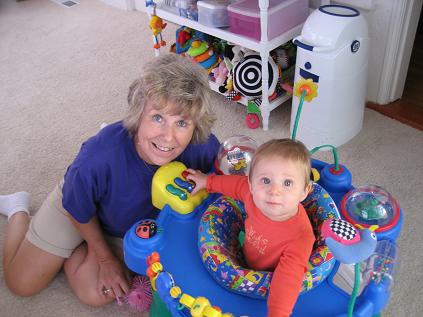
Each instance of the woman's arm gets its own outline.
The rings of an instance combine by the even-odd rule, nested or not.
[[[125,273],[125,269],[122,262],[116,258],[106,241],[96,216],[93,217],[89,222],[84,224],[78,222],[70,215],[71,220],[87,244],[88,248],[88,252],[94,252],[99,267],[97,291],[102,295],[104,295],[103,291],[106,289],[112,289],[116,297],[120,297],[129,291],[129,284]]]

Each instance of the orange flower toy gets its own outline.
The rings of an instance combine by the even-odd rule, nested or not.
[[[299,81],[294,84],[294,94],[297,98],[298,96],[300,99],[304,92],[305,93],[304,98],[305,101],[309,102],[316,97],[317,97],[317,91],[318,87],[316,83],[311,79],[307,79],[301,78]]]
[[[292,139],[295,140],[300,116],[304,100],[308,102],[317,97],[317,93],[318,85],[311,79],[306,79],[302,78],[294,84],[294,96],[300,98],[299,104],[296,115],[295,122],[293,129],[292,135]]]

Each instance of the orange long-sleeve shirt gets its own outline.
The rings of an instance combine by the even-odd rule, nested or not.
[[[298,296],[304,276],[315,239],[311,225],[303,206],[299,203],[298,214],[285,221],[273,221],[266,217],[254,204],[252,195],[249,189],[247,176],[223,175],[225,176],[208,175],[206,187],[208,192],[218,192],[236,199],[241,200],[244,204],[247,215],[245,222],[245,238],[243,250],[248,266],[256,270],[274,271],[267,304],[268,310],[268,317],[281,317],[290,316]]]

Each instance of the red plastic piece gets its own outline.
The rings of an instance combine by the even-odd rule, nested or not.
[[[235,101],[239,101],[241,99],[241,95],[237,94],[238,95],[233,96],[232,100]]]
[[[305,90],[306,92],[306,96],[310,95],[311,93],[311,88],[307,85],[302,85],[299,90],[302,94]]]
[[[189,172],[185,170],[186,171],[181,172],[183,173],[181,174],[184,179],[187,179],[187,177],[189,174]]]
[[[246,119],[246,123],[247,127],[251,129],[255,129],[259,127],[260,123],[260,119],[258,115],[250,113],[251,114],[247,114]]]
[[[153,252],[149,257],[148,255],[147,261],[147,265],[151,266],[152,264],[160,261],[160,256],[158,252]]]
[[[340,164],[338,167],[339,168],[338,171],[336,171],[334,166],[330,168],[329,169],[329,170],[332,174],[337,175],[341,174],[344,170]]]

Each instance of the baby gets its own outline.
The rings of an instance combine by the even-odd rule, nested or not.
[[[310,174],[311,167],[309,153],[305,146],[300,142],[289,139],[275,139],[265,143],[258,148],[252,160],[249,176],[229,175],[206,175],[197,170],[188,169],[189,174],[186,179],[194,181],[196,185],[192,195],[204,187],[209,192],[218,192],[242,201],[244,204],[247,215],[245,222],[245,238],[243,250],[248,266],[253,269],[260,270],[274,271],[267,304],[269,317],[281,317],[290,316],[299,293],[315,239],[307,214],[300,202],[305,199],[311,189]]]

